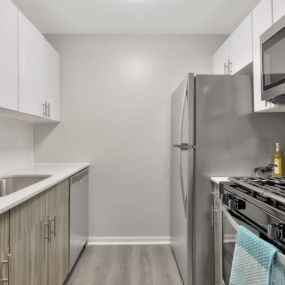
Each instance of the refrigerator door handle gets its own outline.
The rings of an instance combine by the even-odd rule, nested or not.
[[[180,168],[180,176],[181,188],[183,204],[185,217],[187,217],[187,194],[185,193],[184,184],[183,168],[182,157],[181,153],[182,151],[179,152]]]
[[[182,151],[186,151],[190,149],[196,149],[196,146],[195,145],[191,145],[186,143],[181,143],[180,145],[176,144],[172,145],[173,147],[180,148]]]
[[[187,86],[184,98],[183,99],[181,114],[180,119],[179,134],[180,132],[180,145],[176,147],[180,148],[179,155],[180,171],[181,191],[183,201],[183,205],[184,209],[185,217],[187,217],[187,192],[185,192],[184,182],[183,169],[182,155],[182,151],[188,150],[188,145],[191,149],[192,146],[191,146],[186,143],[182,143],[183,137],[183,133],[182,135],[183,129],[184,117],[185,107],[188,95],[188,83]]]

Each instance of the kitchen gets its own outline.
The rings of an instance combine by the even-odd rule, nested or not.
[[[285,149],[283,88],[284,70],[271,71],[270,60],[282,69],[282,47],[285,9],[285,0],[215,1],[175,1],[147,0],[69,1],[1,0],[0,5],[0,123],[1,136],[0,145],[1,160],[0,165],[0,284],[104,284],[108,285],[133,284],[229,284],[234,243],[240,223],[236,226],[241,210],[230,207],[240,198],[248,205],[254,204],[267,213],[273,206],[263,201],[263,205],[237,190],[244,181],[227,179],[255,176],[254,169],[274,163],[275,143],[280,143],[281,153]],[[267,216],[260,223],[269,225],[270,233],[252,231],[282,252],[282,227],[276,230],[276,219],[284,219],[281,213],[272,223]],[[222,227],[226,218],[237,228]],[[270,241],[273,231],[281,242]],[[232,250],[223,251],[226,240]],[[269,60],[262,63],[261,56]],[[274,213],[282,211],[275,208]]]

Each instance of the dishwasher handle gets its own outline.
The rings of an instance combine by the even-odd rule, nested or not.
[[[89,169],[87,168],[74,175],[70,178],[70,183],[71,185],[81,181],[83,178],[89,174]]]

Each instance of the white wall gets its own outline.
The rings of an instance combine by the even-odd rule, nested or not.
[[[224,37],[190,36],[135,36],[89,35],[83,36],[63,35],[56,35],[47,37],[62,55],[62,123],[56,126],[43,126],[35,127],[35,162],[67,162],[88,161],[92,162],[90,181],[90,236],[102,237],[139,236],[169,236],[169,229],[170,129],[170,96],[187,72],[210,73],[213,52],[222,41]]]
[[[27,123],[14,120],[0,118],[0,171],[9,169],[33,163],[33,126]]]

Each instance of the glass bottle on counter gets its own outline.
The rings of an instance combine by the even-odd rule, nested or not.
[[[279,177],[281,177],[283,175],[282,172],[282,158],[280,150],[280,145],[281,144],[277,143],[275,145],[276,148],[274,158],[274,176]]]

